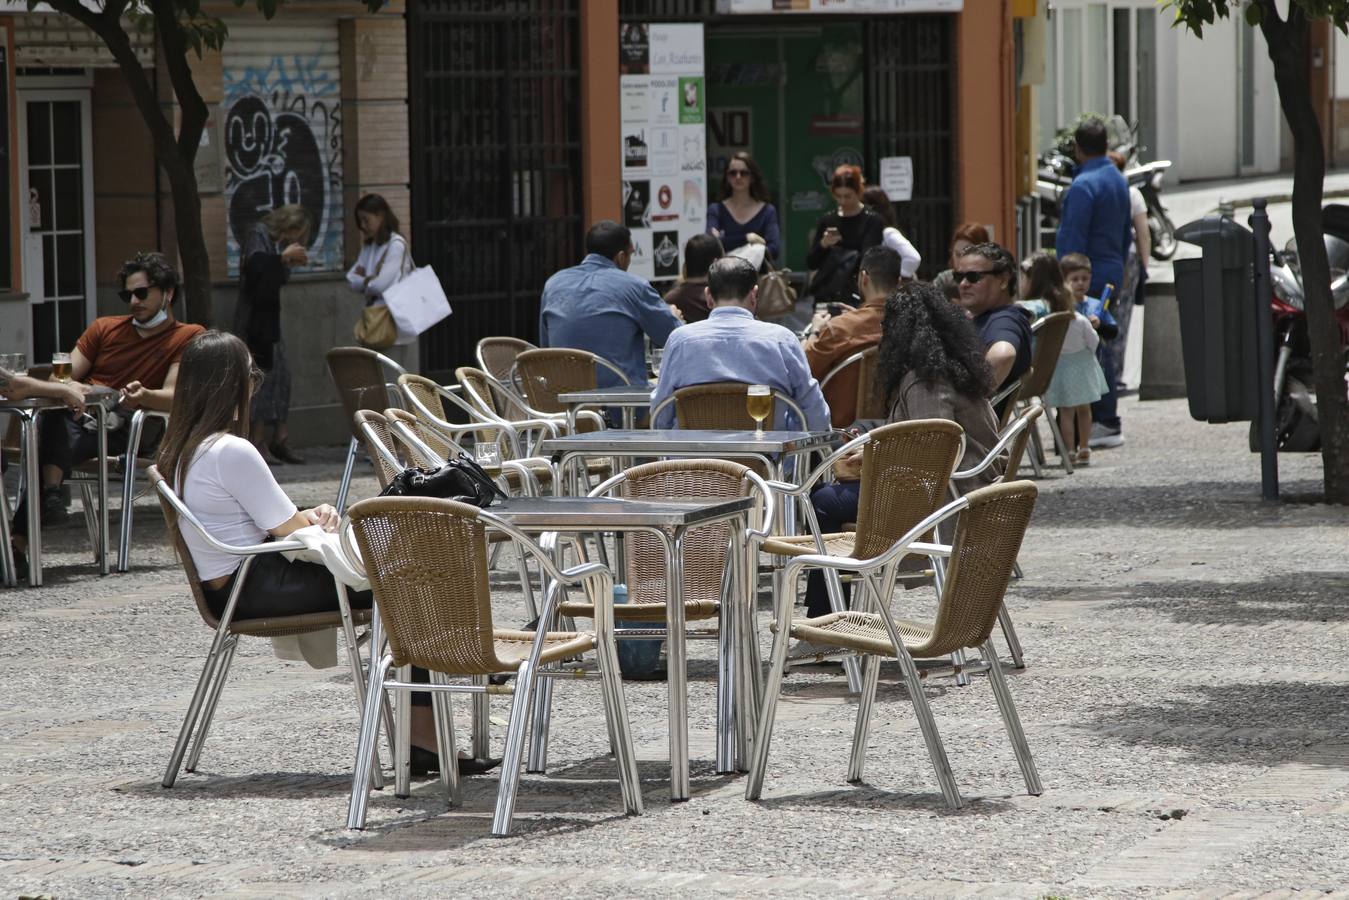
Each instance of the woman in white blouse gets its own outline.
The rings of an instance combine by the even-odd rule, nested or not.
[[[921,262],[921,256],[918,250],[897,227],[897,222],[893,206],[886,192],[878,186],[869,186],[863,192],[862,197],[863,205],[879,215],[885,225],[883,232],[883,244],[898,253],[901,259],[901,277],[906,280],[913,279]]]
[[[412,262],[406,240],[399,232],[399,221],[387,202],[381,195],[371,193],[361,197],[355,207],[355,216],[358,227],[364,236],[364,242],[356,263],[346,275],[350,288],[365,295],[367,305],[384,305],[382,294],[412,270]],[[399,334],[399,343],[403,342],[405,335]]]
[[[315,524],[333,532],[340,520],[335,508],[326,504],[300,511],[283,491],[255,445],[248,439],[250,402],[260,379],[245,343],[232,334],[210,330],[193,339],[183,351],[169,423],[158,454],[158,466],[188,508],[213,538],[235,546],[257,544]],[[288,560],[278,552],[258,557],[249,571],[234,613],[236,620],[337,610],[334,577],[320,564]],[[223,613],[242,559],[213,549],[194,529],[180,522],[179,528],[190,552],[209,607],[218,616]],[[352,592],[351,605],[369,607],[371,599],[369,592]]]

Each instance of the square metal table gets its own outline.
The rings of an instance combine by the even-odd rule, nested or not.
[[[19,401],[0,398],[0,411],[14,414],[20,421],[21,449],[27,498],[26,513],[28,531],[29,587],[42,586],[42,549],[40,515],[41,500],[37,418],[40,412],[67,410],[62,402],[52,398],[31,398]],[[108,491],[107,416],[109,407],[115,406],[121,394],[111,389],[97,387],[87,394],[87,409],[97,421],[98,445],[98,500],[96,557],[102,575],[109,574],[107,497]],[[14,586],[17,582],[12,565],[5,568],[5,585]],[[9,548],[5,547],[3,551],[9,561]]]
[[[654,535],[662,544],[666,556],[668,671],[667,680],[672,800],[687,800],[690,794],[688,749],[687,672],[683,572],[684,537],[688,529],[734,519],[745,519],[754,505],[751,496],[713,501],[654,501],[604,497],[511,497],[486,510],[524,532],[574,532],[635,531]],[[753,688],[740,677],[748,672],[748,661],[737,652],[738,643],[752,635],[744,593],[745,582],[739,561],[745,559],[745,527],[733,527],[736,540],[730,559],[738,577],[732,581],[732,597],[723,598],[721,672],[717,709],[717,771],[736,772],[752,722],[746,706]],[[542,770],[542,729],[536,717],[530,753],[530,771]],[[544,680],[537,709],[546,709],[550,681]]]
[[[576,414],[580,409],[594,407],[616,407],[621,410],[623,429],[630,430],[634,428],[637,410],[649,406],[653,387],[646,385],[618,385],[609,387],[558,394],[558,401],[568,406],[568,433],[576,433]]]

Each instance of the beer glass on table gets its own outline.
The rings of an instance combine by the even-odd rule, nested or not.
[[[766,385],[749,385],[747,392],[747,412],[756,424],[755,437],[763,438],[763,421],[772,413],[773,401],[771,388]]]
[[[475,460],[494,480],[500,477],[502,461],[500,446],[495,441],[482,441],[475,444],[474,448]]]
[[[53,380],[64,383],[70,383],[72,376],[72,365],[70,353],[53,353],[51,361],[52,369],[51,376]]]

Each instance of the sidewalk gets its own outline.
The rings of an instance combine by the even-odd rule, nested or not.
[[[711,767],[715,667],[709,642],[696,642],[689,699],[694,799],[672,806],[666,799],[664,684],[626,684],[648,809],[642,818],[622,818],[594,682],[558,684],[548,777],[525,776],[512,838],[488,838],[495,778],[467,778],[463,808],[448,813],[436,782],[423,782],[405,802],[385,790],[372,798],[368,831],[343,830],[357,719],[350,685],[339,669],[317,671],[273,659],[265,647],[243,642],[198,772],[166,791],[158,784],[211,635],[200,623],[150,502],[138,509],[133,574],[97,578],[77,527],[54,530],[47,587],[1,591],[0,810],[0,880],[13,896],[435,897],[765,895],[875,895],[1039,897],[1253,896],[1298,890],[1349,898],[1349,670],[1342,663],[1349,627],[1349,512],[1305,502],[1260,504],[1258,458],[1247,452],[1245,425],[1211,426],[1189,421],[1183,400],[1122,404],[1128,443],[1070,477],[1049,473],[1020,559],[1026,575],[1007,595],[1030,666],[1009,679],[1046,791],[1028,798],[984,677],[963,689],[938,680],[927,688],[967,809],[945,810],[907,697],[889,670],[882,674],[863,785],[844,783],[854,709],[836,673],[798,671],[787,678],[762,802],[743,801],[744,778],[716,776]],[[309,466],[281,469],[293,498],[302,505],[332,498],[341,466],[336,450]],[[1304,497],[1319,486],[1318,457],[1282,457],[1285,492]],[[513,577],[495,575],[507,623],[524,615]],[[897,599],[903,609],[923,611],[932,597],[918,590]],[[374,491],[364,467],[352,496]]]

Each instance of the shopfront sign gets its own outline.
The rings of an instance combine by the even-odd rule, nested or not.
[[[633,233],[634,253],[629,272],[653,280],[671,280],[680,274],[684,242],[705,229],[707,201],[706,140],[707,115],[703,26],[699,24],[626,23],[620,30],[620,102],[623,208],[624,222]]]
[[[962,12],[964,0],[718,0],[718,13],[725,14],[823,13],[875,14],[898,13]]]

